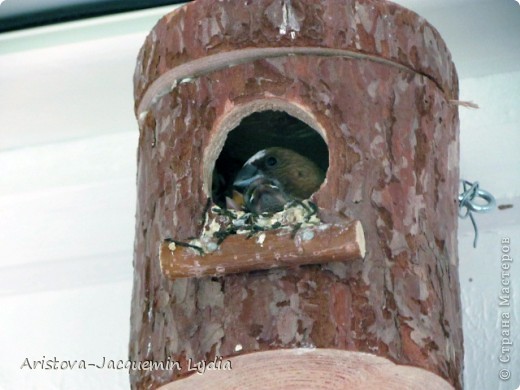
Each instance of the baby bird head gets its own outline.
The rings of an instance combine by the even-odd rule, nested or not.
[[[258,152],[247,161],[238,173],[233,184],[233,186],[245,194],[251,186],[259,182],[265,183],[267,181],[284,193],[290,199],[302,200],[311,196],[314,192],[318,190],[324,179],[324,172],[311,160],[289,149],[278,147],[271,147]]]
[[[266,212],[269,213],[274,213],[283,210],[285,205],[294,200],[274,184],[266,179],[258,179],[251,185],[247,189],[243,197],[244,199],[244,205],[246,210],[259,214]]]

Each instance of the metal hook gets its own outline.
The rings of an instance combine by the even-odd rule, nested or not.
[[[466,180],[461,180],[463,187],[463,192],[458,196],[459,205],[459,209],[458,213],[460,218],[463,219],[469,216],[475,231],[475,235],[473,247],[476,248],[478,237],[478,229],[475,221],[472,212],[476,212],[481,213],[488,212],[495,208],[496,204],[494,196],[487,191],[480,189],[478,182],[470,182]],[[477,203],[475,199],[480,198],[486,202],[485,204]]]

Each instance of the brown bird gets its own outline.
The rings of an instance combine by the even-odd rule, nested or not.
[[[243,194],[246,209],[257,213],[281,211],[285,205],[293,200],[302,200],[310,197],[320,186],[324,180],[324,173],[313,161],[289,149],[278,147],[271,147],[258,152],[247,161],[238,173],[232,185]]]

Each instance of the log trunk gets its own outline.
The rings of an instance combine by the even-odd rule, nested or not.
[[[447,380],[455,389],[461,389],[463,352],[457,258],[458,108],[449,102],[458,97],[458,79],[450,55],[435,29],[414,13],[384,0],[257,0],[251,2],[198,0],[164,17],[148,37],[140,53],[135,76],[136,113],[140,124],[137,185],[138,192],[131,327],[130,357],[133,361],[180,362],[179,367],[161,370],[136,370],[131,372],[132,388],[155,388],[188,375],[187,363],[282,348],[329,348],[374,354],[399,364],[420,367]],[[229,133],[250,113],[267,110],[281,110],[309,125],[326,141],[329,155],[326,181],[313,196],[324,224],[358,220],[363,224],[367,252],[364,260],[295,267],[208,277],[170,280],[160,271],[160,250],[165,238],[186,241],[201,234],[208,199],[211,195],[211,174]],[[264,138],[262,131],[243,142],[260,143]]]

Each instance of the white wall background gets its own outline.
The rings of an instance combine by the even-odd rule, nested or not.
[[[0,389],[128,389],[128,373],[124,370],[102,370],[90,367],[85,370],[38,370],[20,369],[25,359],[85,360],[98,365],[102,358],[126,360],[129,329],[135,202],[135,165],[138,130],[133,116],[132,75],[138,49],[155,21],[173,7],[164,8],[0,35]],[[476,216],[480,229],[479,248],[472,249],[473,232],[469,220],[460,221],[459,248],[466,358],[465,363],[465,389],[516,390],[520,383],[520,152],[520,6],[512,0],[402,0],[398,2],[417,11],[438,28],[450,47],[461,78],[461,100],[475,100],[482,108],[478,110],[461,109],[461,173],[464,178],[477,181],[496,196],[499,204],[513,204],[513,208]],[[499,308],[501,239],[510,238],[513,258],[511,308]],[[506,365],[498,361],[501,340],[500,314],[503,310],[511,313],[512,362]],[[512,376],[507,382],[498,379],[500,369],[510,369]]]

